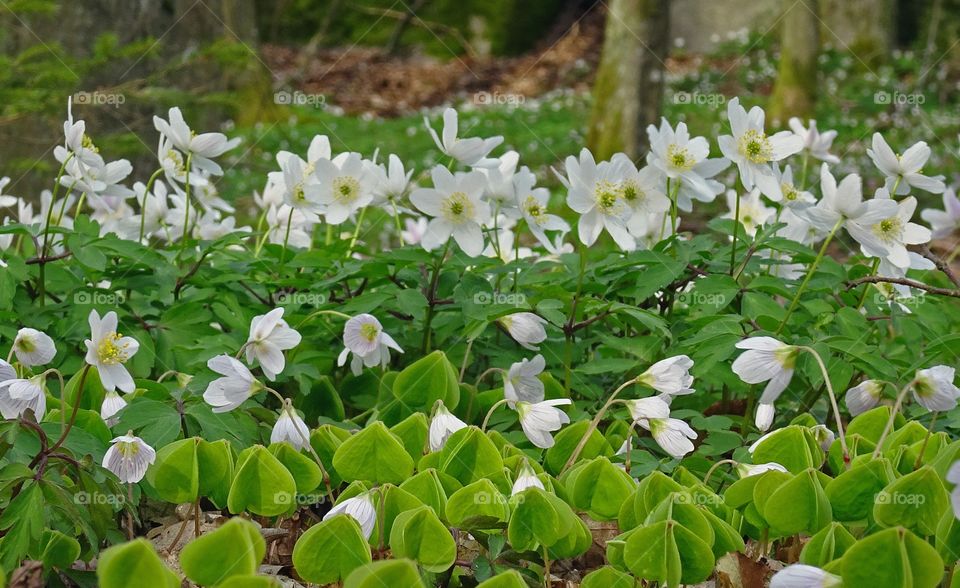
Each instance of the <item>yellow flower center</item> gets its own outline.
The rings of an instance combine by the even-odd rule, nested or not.
[[[134,442],[130,442],[120,441],[116,445],[118,451],[123,457],[127,458],[131,458],[137,455],[140,451],[140,447],[138,443]]]
[[[667,160],[669,165],[675,169],[682,171],[689,171],[696,163],[690,152],[686,148],[680,147],[675,144],[671,144],[667,150]]]
[[[608,181],[601,181],[596,184],[594,191],[595,199],[598,207],[603,213],[608,214],[613,213],[618,206],[622,194],[620,187],[613,183]]]
[[[872,226],[872,231],[882,242],[889,243],[895,241],[902,234],[903,224],[899,217],[892,217],[884,220],[877,223]]]
[[[795,366],[796,360],[799,354],[799,350],[794,346],[785,346],[774,351],[774,356],[781,364],[784,369],[793,369]]]
[[[753,163],[766,163],[772,160],[773,148],[771,143],[767,137],[761,132],[753,129],[749,129],[740,137],[738,146],[740,154]]]
[[[524,203],[524,208],[528,216],[532,217],[535,220],[539,221],[539,217],[545,214],[545,208],[532,196],[528,196]]]
[[[369,342],[374,342],[379,334],[379,330],[376,325],[370,323],[366,323],[361,326],[360,331],[361,336]]]
[[[122,337],[121,333],[111,332],[101,339],[97,348],[97,355],[101,364],[112,365],[125,362],[130,357],[127,348],[129,343],[119,344],[119,342]]]
[[[637,182],[632,180],[625,180],[622,185],[621,190],[623,198],[629,205],[634,205],[645,199],[646,195]]]
[[[799,191],[791,184],[785,182],[781,184],[781,189],[785,200],[792,201],[797,200],[799,196]]]
[[[458,191],[451,194],[444,202],[442,208],[444,216],[447,220],[456,223],[461,223],[469,220],[473,218],[475,213],[475,208],[466,193]]]
[[[334,198],[341,203],[348,204],[356,200],[359,196],[360,186],[358,180],[351,176],[338,176],[333,183],[333,190]]]
[[[83,147],[95,153],[99,153],[99,150],[88,135],[84,134],[82,137],[81,143]]]

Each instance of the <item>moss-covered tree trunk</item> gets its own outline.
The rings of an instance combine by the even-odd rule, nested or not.
[[[781,37],[779,67],[769,110],[772,118],[784,122],[791,116],[806,118],[813,115],[816,101],[818,72],[817,61],[820,50],[820,21],[817,2],[795,2],[795,0],[783,0],[784,13],[781,23]]]
[[[613,0],[609,3],[601,60],[593,90],[593,106],[587,139],[588,145],[598,158],[606,158],[620,150],[634,158],[639,157],[649,147],[645,129],[647,125],[656,122],[660,114],[664,88],[664,72],[669,40],[669,2],[665,0]]]

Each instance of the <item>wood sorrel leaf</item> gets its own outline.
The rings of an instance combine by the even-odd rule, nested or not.
[[[350,515],[338,515],[312,526],[298,539],[293,551],[292,560],[299,576],[308,582],[323,585],[342,581],[356,568],[371,562],[371,550],[358,524]]]
[[[291,474],[276,457],[261,445],[255,445],[245,450],[238,456],[236,473],[228,495],[227,505],[230,512],[236,514],[246,511],[263,516],[276,516],[290,511],[295,507],[296,497],[296,482]]]
[[[210,586],[217,585],[233,575],[250,575],[255,574],[266,552],[265,542],[258,528],[254,523],[235,516],[218,529],[200,536],[186,545],[180,553],[180,566],[189,579],[201,585]]]
[[[345,481],[364,480],[378,484],[389,483],[400,484],[413,473],[414,465],[413,461],[396,436],[389,432],[382,422],[376,421],[347,439],[337,448],[333,458],[333,466]]]

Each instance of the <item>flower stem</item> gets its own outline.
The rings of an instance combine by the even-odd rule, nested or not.
[[[188,153],[185,165],[185,197],[184,195],[185,205],[184,224],[182,230],[180,255],[182,255],[186,248],[186,244],[189,233],[190,207],[190,195],[191,189],[190,176],[192,153]]]
[[[637,378],[633,378],[620,385],[610,396],[606,402],[597,413],[594,418],[590,423],[587,430],[572,453],[561,471],[565,471],[573,465],[584,449],[591,435],[597,428],[605,413],[613,404],[620,392],[629,386],[638,383]]]
[[[800,297],[805,290],[813,274],[823,258],[830,243],[843,222],[843,217],[836,222],[836,223],[827,236],[819,251],[817,256],[807,272],[788,308],[786,313],[782,321],[774,334],[779,336],[799,302]]]
[[[892,407],[890,416],[876,444],[872,457],[875,459],[880,455],[883,443],[891,431],[895,422],[895,419],[909,390],[914,386],[917,380],[911,380],[907,385],[902,388],[897,396],[894,406]]]
[[[352,254],[360,232],[361,225],[363,221],[367,207],[363,207],[361,211],[357,221],[355,229],[350,242],[346,257],[349,259]]]
[[[139,231],[139,243],[143,242],[145,230],[146,204],[148,198],[149,198],[151,189],[159,174],[163,172],[163,167],[154,172],[148,180],[145,188],[143,202],[140,203],[140,215],[141,215]]]
[[[738,236],[740,221],[740,205],[741,197],[738,191],[736,194],[735,214],[731,249],[730,270],[731,277],[733,275],[735,268],[736,253]]]
[[[840,443],[846,468],[850,467],[850,456],[845,438],[845,434],[839,409],[834,390],[826,367],[819,353],[814,348],[799,345],[798,349],[805,351],[813,355],[821,371],[834,415],[837,428],[837,433]]]
[[[286,261],[286,255],[288,246],[292,223],[292,219],[295,209],[291,205],[287,220],[287,226],[286,226],[282,252],[281,257],[280,264],[281,270],[284,266]]]
[[[497,408],[505,404],[509,401],[505,398],[500,400],[493,404],[487,413],[482,423],[481,430],[485,432],[490,418]]]

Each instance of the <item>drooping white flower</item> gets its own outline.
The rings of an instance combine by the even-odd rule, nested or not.
[[[729,211],[722,218],[737,219],[737,200],[739,197],[739,221],[748,235],[755,236],[758,229],[764,225],[774,217],[776,213],[775,209],[765,206],[761,198],[761,194],[758,189],[754,189],[744,196],[740,196],[735,190],[728,190],[726,194],[727,203]]]
[[[272,430],[270,439],[271,443],[287,442],[299,451],[306,447],[310,436],[309,429],[304,421],[296,412],[288,401],[282,409],[278,418]]]
[[[828,588],[839,587],[842,583],[841,578],[817,567],[803,564],[793,564],[777,572],[771,579],[769,588]]]
[[[740,177],[745,189],[750,190],[756,187],[771,200],[778,201],[782,200],[782,190],[770,164],[803,150],[804,142],[802,138],[789,131],[782,131],[767,137],[764,128],[764,111],[756,105],[748,113],[740,104],[737,97],[728,102],[728,116],[733,135],[724,135],[717,138],[722,154],[738,166]]]
[[[695,389],[691,388],[694,378],[688,371],[694,366],[694,361],[684,354],[663,359],[650,366],[645,372],[638,377],[638,382],[650,387],[664,394],[671,395],[684,395],[693,393]]]
[[[772,403],[788,385],[792,377],[799,349],[793,345],[788,345],[768,336],[746,338],[735,345],[738,349],[747,350],[736,359],[732,366],[733,371],[746,383],[753,384],[768,382],[760,401],[762,403]]]
[[[112,444],[105,454],[102,463],[103,467],[117,476],[123,483],[137,483],[143,478],[149,466],[154,463],[156,456],[155,450],[140,438],[129,432],[125,435],[119,436],[111,440]]]
[[[911,196],[899,202],[894,214],[873,223],[868,226],[858,222],[849,222],[846,229],[860,244],[864,255],[885,258],[894,265],[904,268],[910,266],[910,259],[906,245],[915,245],[929,242],[931,238],[931,230],[910,221],[917,206],[917,200]],[[885,188],[880,188],[875,198],[880,200],[889,199],[889,194]]]
[[[221,133],[194,133],[186,123],[179,108],[175,107],[169,110],[168,114],[169,122],[157,116],[153,118],[154,125],[157,131],[170,142],[171,146],[184,154],[190,154],[191,168],[195,167],[212,175],[223,176],[223,170],[213,159],[232,149],[240,143],[239,137],[229,140]]]
[[[872,149],[868,149],[867,153],[875,165],[886,177],[886,187],[895,195],[907,195],[912,187],[936,194],[942,193],[945,189],[944,176],[929,177],[924,175],[920,172],[932,153],[926,142],[920,141],[909,148],[901,155],[896,154],[886,142],[880,133],[874,133],[872,140]]]
[[[581,215],[578,225],[578,235],[583,244],[589,246],[593,245],[605,228],[621,249],[632,252],[636,247],[635,240],[627,228],[627,224],[634,212],[624,199],[622,182],[626,171],[621,160],[596,163],[590,151],[584,147],[578,159],[570,155],[566,160],[566,178],[562,179],[568,188],[567,205]]]
[[[769,403],[759,402],[756,409],[755,418],[755,426],[762,432],[768,431],[772,424],[775,417],[775,408],[773,402]]]
[[[411,245],[415,245],[420,244],[428,228],[428,219],[424,217],[420,217],[416,219],[405,218],[404,221],[405,230],[401,231],[401,237],[406,244]]]
[[[946,411],[956,407],[960,391],[954,383],[955,369],[944,365],[940,365],[929,368],[918,370],[912,389],[915,401],[929,411]]]
[[[524,460],[513,484],[511,492],[511,496],[515,496],[520,493],[529,488],[538,488],[544,491],[545,487],[537,476],[536,472],[532,469],[528,462]]]
[[[831,130],[820,133],[817,128],[817,121],[812,119],[808,121],[809,126],[805,128],[802,122],[799,118],[793,117],[789,119],[788,123],[793,133],[803,140],[803,150],[814,158],[831,164],[835,164],[840,162],[839,158],[829,152],[833,142],[837,135],[837,131]]]
[[[335,505],[329,512],[325,514],[322,520],[326,521],[338,515],[344,515],[352,517],[359,525],[365,538],[369,539],[372,534],[377,521],[376,509],[368,491],[367,492],[354,497],[342,500]]]
[[[883,385],[880,381],[874,380],[866,380],[845,392],[845,402],[849,412],[854,417],[867,411],[875,407],[880,401],[883,389]]]
[[[0,208],[17,206],[21,200],[17,197],[9,194],[4,194],[5,187],[11,182],[11,178],[5,176],[0,179]]]
[[[429,445],[432,452],[440,451],[443,447],[450,436],[457,431],[467,427],[467,424],[451,413],[449,411],[441,401],[438,401],[436,409],[430,423],[429,430]]]
[[[542,372],[545,366],[545,360],[541,355],[537,355],[531,360],[523,359],[519,362],[512,364],[504,377],[504,396],[512,408],[517,401],[532,403],[541,402],[544,398],[544,384],[538,377]]]
[[[515,406],[522,429],[529,440],[536,446],[543,449],[551,448],[555,443],[551,433],[560,429],[562,425],[570,422],[569,416],[565,412],[555,407],[573,404],[570,399],[555,399],[532,403],[521,401],[516,402]]]
[[[222,376],[210,382],[203,394],[204,401],[211,405],[214,413],[228,412],[239,406],[251,396],[261,391],[264,387],[253,375],[248,368],[235,358],[222,354],[208,360],[207,365],[210,369]]]
[[[13,344],[14,353],[21,364],[30,367],[42,365],[50,362],[56,354],[56,348],[52,338],[40,331],[30,328],[22,328],[18,332]]]
[[[373,201],[373,180],[358,153],[349,153],[333,161],[321,159],[315,163],[315,173],[318,183],[317,201],[325,207],[324,218],[328,224],[339,225],[349,219],[358,211]]]
[[[545,326],[548,322],[538,315],[527,312],[521,312],[506,315],[496,320],[505,329],[512,338],[524,348],[535,351],[540,350],[536,345],[546,340],[546,333]]]
[[[836,438],[836,434],[825,425],[819,424],[811,427],[811,431],[823,450],[828,452]]]
[[[264,315],[259,315],[254,317],[251,322],[249,338],[245,345],[247,362],[252,365],[254,360],[258,360],[267,378],[272,381],[285,368],[285,360],[283,352],[297,346],[301,340],[301,335],[282,319],[284,308],[277,308]]]
[[[770,471],[777,471],[787,473],[788,471],[785,467],[775,462],[768,462],[761,464],[745,464],[741,463],[737,465],[736,470],[741,478],[757,475]]]
[[[390,363],[390,348],[402,354],[403,350],[390,335],[384,332],[381,323],[371,314],[360,314],[350,318],[345,324],[343,338],[344,348],[338,358],[338,365],[344,365],[350,353],[354,354],[351,368],[354,374],[359,375],[363,366],[370,367],[380,366],[385,367]]]
[[[960,228],[960,202],[953,188],[947,188],[943,194],[943,210],[929,208],[921,211],[921,218],[931,225],[933,238],[941,238],[949,236],[955,231]]]
[[[12,377],[0,381],[0,414],[6,419],[17,419],[28,409],[32,410],[36,421],[42,421],[46,411],[45,381],[42,375],[33,376],[29,378],[17,378],[15,373],[9,373],[7,369],[9,365],[4,362],[0,367],[0,378]]]
[[[677,193],[678,208],[688,212],[692,210],[692,201],[712,202],[723,189],[723,185],[711,178],[730,165],[730,161],[725,158],[709,159],[709,144],[704,137],[690,137],[686,124],[680,121],[675,131],[664,117],[659,128],[653,125],[646,127],[650,143],[650,151],[647,156],[647,163],[659,170],[673,183],[679,181],[680,187]],[[671,186],[671,191],[677,189]]]
[[[116,424],[117,420],[114,416],[122,409],[127,406],[127,402],[115,391],[107,391],[101,405],[100,414],[101,418],[108,426],[112,426]]]
[[[499,161],[486,159],[490,152],[503,142],[503,137],[499,136],[483,139],[478,137],[458,138],[458,112],[452,108],[447,108],[443,114],[443,122],[442,137],[437,135],[425,116],[424,122],[437,147],[446,155],[468,166],[487,166],[496,165]]]
[[[649,431],[659,446],[672,457],[679,459],[685,456],[694,450],[692,440],[697,439],[698,435],[687,423],[679,419],[671,418],[656,418],[652,419],[642,419],[637,422],[641,427]]]
[[[452,236],[463,251],[472,257],[479,256],[483,252],[484,238],[481,226],[489,222],[491,217],[489,204],[481,199],[486,181],[478,171],[455,176],[443,166],[435,166],[431,172],[434,187],[414,190],[410,195],[411,202],[420,210],[434,218],[429,221],[426,233],[422,237],[421,244],[429,251],[441,246]]]
[[[669,417],[670,411],[670,406],[664,399],[658,396],[652,396],[639,399],[626,400],[626,405],[634,422],[638,422],[645,419],[664,419]]]
[[[116,313],[112,311],[107,313],[101,318],[96,310],[91,310],[88,319],[92,338],[85,340],[87,351],[85,360],[90,365],[96,367],[102,384],[106,391],[111,391],[117,389],[127,393],[131,392],[136,388],[133,379],[123,364],[139,350],[139,343],[131,337],[125,337],[117,332],[118,320]]]

